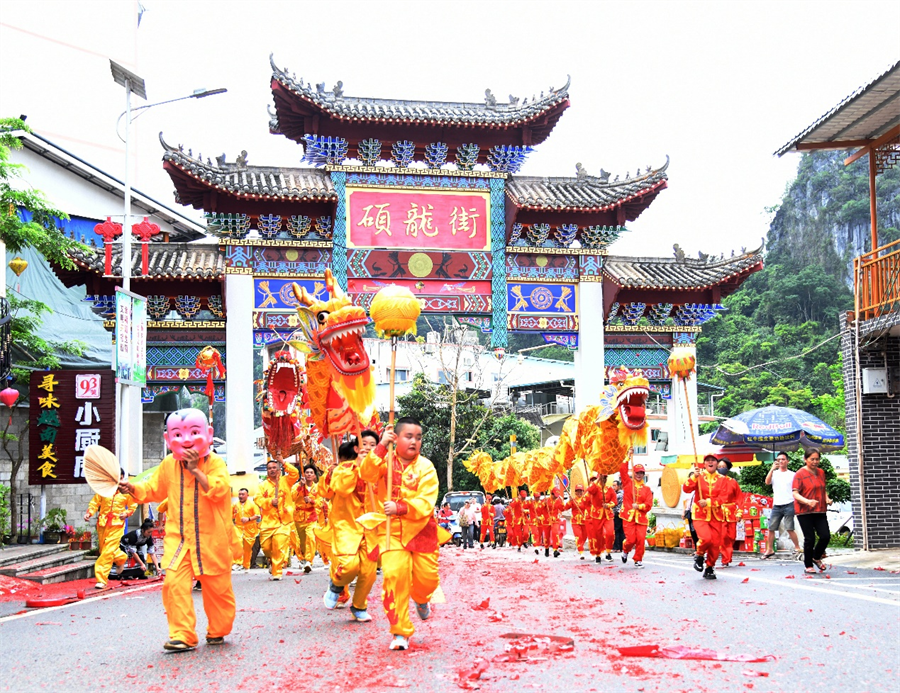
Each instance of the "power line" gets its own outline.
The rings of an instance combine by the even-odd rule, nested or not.
[[[769,361],[749,367],[741,371],[735,372],[728,371],[718,365],[712,365],[698,364],[698,367],[711,368],[729,376],[739,376],[751,371],[771,365],[800,358],[816,350],[822,346],[835,339],[842,336],[848,330],[843,330],[798,354]]]

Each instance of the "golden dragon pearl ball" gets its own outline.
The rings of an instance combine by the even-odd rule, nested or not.
[[[392,284],[381,289],[374,297],[370,307],[370,315],[374,322],[374,327],[377,332],[386,336],[398,336],[409,333],[416,334],[416,323],[421,311],[421,306],[419,301],[409,289]]]
[[[680,378],[686,379],[693,373],[696,363],[696,357],[692,349],[680,348],[675,348],[671,353],[668,359],[668,367],[671,374]]]

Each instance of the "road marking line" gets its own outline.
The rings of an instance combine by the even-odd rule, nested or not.
[[[109,599],[120,596],[134,593],[155,587],[162,586],[159,582],[151,584],[105,594],[102,594],[59,606],[34,609],[24,613],[19,613],[0,618],[0,624],[34,615],[47,613],[97,601]]]
[[[894,599],[888,599],[860,594],[846,592],[812,585],[791,583],[781,581],[777,581],[759,577],[751,576],[751,581],[754,581],[791,588],[847,597],[853,599],[861,600],[896,606],[900,606],[900,600]],[[652,561],[645,561],[645,563],[670,565],[684,569],[684,565],[680,563],[654,560]],[[888,591],[886,590],[877,590],[872,587],[873,591]],[[854,587],[850,585],[844,585],[848,587]]]

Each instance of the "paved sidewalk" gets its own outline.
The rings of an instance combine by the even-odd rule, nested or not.
[[[827,562],[833,565],[872,569],[883,569],[889,571],[900,571],[900,549],[890,549],[867,551],[852,549],[839,549],[829,548]]]

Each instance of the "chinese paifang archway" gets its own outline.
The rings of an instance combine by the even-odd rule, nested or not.
[[[591,175],[578,163],[573,177],[533,177],[516,175],[529,154],[544,143],[569,106],[569,83],[535,97],[498,101],[488,89],[480,103],[431,102],[345,96],[341,82],[330,90],[292,76],[272,63],[270,133],[298,142],[302,166],[287,168],[250,165],[246,151],[229,163],[223,155],[214,161],[165,143],[164,166],[173,181],[177,202],[204,211],[220,246],[152,243],[148,276],[132,280],[135,290],[149,297],[147,401],[175,386],[201,387],[203,379],[194,366],[195,343],[216,346],[227,360],[228,384],[216,383],[216,399],[228,399],[229,438],[241,429],[249,442],[253,403],[249,394],[254,349],[293,332],[297,320],[291,282],[298,282],[314,295],[323,292],[326,267],[357,304],[367,307],[380,287],[390,282],[407,286],[421,299],[424,314],[445,314],[489,334],[494,349],[505,349],[509,332],[538,332],[545,341],[575,349],[577,408],[597,399],[608,367],[642,367],[656,390],[666,395],[670,380],[665,361],[672,344],[692,344],[704,323],[722,310],[721,300],[763,265],[760,249],[720,258],[687,259],[676,244],[674,258],[622,257],[610,254],[610,246],[668,185],[667,164],[621,176]],[[102,311],[114,291],[114,280],[103,277],[103,254],[77,254],[80,278]],[[140,254],[133,258],[134,276],[140,275]],[[122,259],[113,251],[114,274]]]

